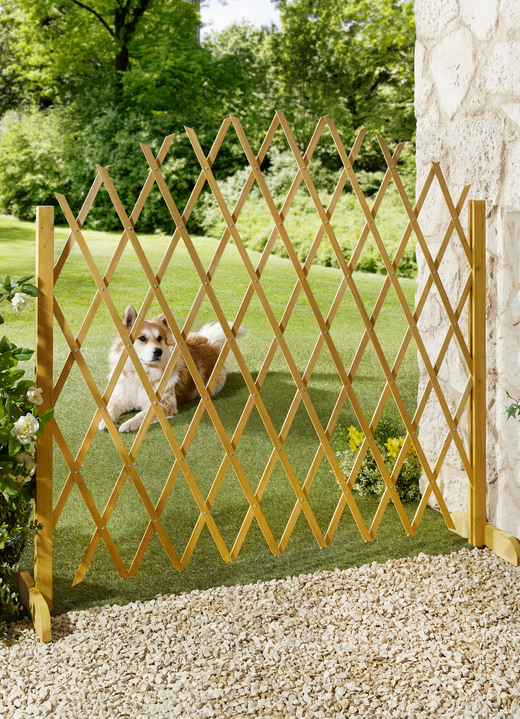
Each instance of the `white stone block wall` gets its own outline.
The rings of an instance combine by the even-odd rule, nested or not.
[[[506,390],[520,399],[520,0],[415,0],[416,48],[417,186],[422,186],[432,161],[440,162],[453,196],[457,199],[464,185],[471,184],[470,199],[484,199],[487,206],[487,234],[488,292],[487,306],[488,418],[488,522],[520,538],[520,422],[505,419]],[[450,511],[467,508],[467,484],[455,452],[450,451],[440,481]],[[456,406],[465,382],[464,366],[459,351],[452,349],[441,370],[440,381],[452,407]],[[421,329],[425,331],[431,358],[443,340],[447,324],[434,294],[421,319]],[[421,440],[430,456],[437,456],[442,438],[438,428],[445,425],[436,402],[431,401],[420,424]],[[437,247],[446,216],[438,191],[421,214],[421,226],[431,248]],[[467,262],[455,241],[442,277],[452,298],[458,297],[467,274]],[[418,252],[419,272],[419,292],[425,280],[424,263]],[[467,205],[462,212],[463,225],[467,228]]]

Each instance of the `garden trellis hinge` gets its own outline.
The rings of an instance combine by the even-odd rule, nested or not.
[[[79,450],[71,451],[56,416],[37,444],[36,519],[45,526],[35,539],[35,577],[24,574],[25,597],[42,638],[49,639],[53,575],[52,557],[53,533],[73,488],[77,488],[96,526],[74,581],[82,581],[99,544],[103,542],[122,578],[136,573],[153,536],[156,532],[174,567],[181,569],[188,564],[203,528],[207,527],[224,561],[235,560],[254,519],[273,555],[284,551],[299,517],[303,515],[320,548],[328,547],[347,508],[365,541],[373,540],[389,502],[393,503],[406,533],[415,534],[432,494],[449,528],[468,537],[473,546],[488,545],[513,562],[520,556],[515,541],[486,523],[485,204],[481,201],[469,201],[469,234],[465,233],[460,218],[470,189],[465,186],[457,202],[453,202],[439,164],[433,164],[414,206],[408,198],[396,166],[404,145],[392,151],[379,139],[386,169],[379,191],[370,201],[363,194],[354,167],[366,130],[362,130],[348,154],[330,117],[321,118],[305,152],[301,153],[284,113],[277,112],[258,153],[254,154],[238,118],[226,117],[207,157],[193,129],[185,130],[201,170],[183,212],[179,211],[161,170],[174,136],[166,138],[156,158],[145,145],[141,146],[150,170],[134,209],[127,215],[107,168],[100,167],[91,189],[76,218],[63,194],[56,197],[71,231],[54,265],[54,207],[39,207],[37,214],[37,278],[40,294],[37,303],[36,377],[46,401],[42,409],[56,405],[73,367],[78,368],[96,407]],[[140,365],[132,343],[154,300],[168,320],[177,344],[161,384],[155,393]],[[134,363],[151,402],[144,421],[128,450],[105,408],[127,358]],[[73,333],[53,289],[74,247],[79,248],[97,287],[79,332]],[[102,391],[97,387],[82,347],[98,308],[104,305],[125,347],[115,371]],[[98,509],[84,476],[84,461],[101,419],[105,421],[122,466],[105,508]],[[126,247],[131,245],[149,285],[134,328],[127,333],[110,293],[110,282]],[[121,237],[105,272],[101,275],[84,234],[85,221],[101,187],[105,188],[122,225]],[[108,523],[127,481],[134,486],[149,519],[131,566],[124,564]],[[160,405],[160,398],[175,363],[182,354],[201,396],[185,437],[179,438]],[[226,342],[206,387],[184,343],[205,300],[226,332]],[[157,273],[152,270],[136,231],[137,221],[155,184],[176,226]],[[173,456],[172,467],[158,501],[153,503],[135,465],[136,459],[154,415],[161,426]],[[186,249],[198,279],[197,293],[183,327],[176,323],[160,284],[180,243]],[[204,268],[186,224],[206,184],[213,196],[226,225],[208,268]],[[230,437],[221,420],[210,393],[230,352],[234,358],[249,394],[238,424]],[[248,278],[248,288],[230,326],[211,282],[230,241],[236,246]],[[199,511],[187,545],[180,554],[161,518],[177,477],[184,477]],[[187,455],[203,416],[210,419],[224,454],[208,495],[203,494]],[[273,332],[269,347],[255,379],[234,338],[254,297]],[[230,211],[212,170],[221,147],[230,130],[245,157],[249,173],[234,208]],[[244,245],[237,222],[253,186],[261,193],[270,214],[270,233],[256,267]],[[287,216],[300,185],[306,189],[320,222],[306,260],[300,263],[286,227]],[[226,472],[232,471],[248,503],[241,527],[231,548],[223,539],[214,506]],[[281,133],[297,164],[291,187],[279,208],[272,196],[261,168],[276,133]],[[294,390],[293,400],[281,429],[277,430],[260,393],[277,351],[283,356]],[[268,437],[270,455],[255,489],[235,452],[254,409],[258,414]],[[282,242],[295,274],[294,287],[278,320],[263,286],[264,273],[276,241]],[[326,207],[322,204],[312,178],[310,161],[325,129],[330,133],[343,169]],[[317,328],[317,341],[303,373],[298,368],[284,334],[297,301],[306,302]],[[322,242],[328,242],[342,277],[331,307],[323,314],[307,279]],[[344,475],[330,441],[343,407],[350,406],[365,436],[350,476]],[[365,453],[372,452],[386,487],[370,526],[365,522],[352,490]],[[280,539],[276,539],[262,509],[262,498],[277,466],[294,492],[294,505]],[[369,237],[374,241],[387,272],[373,310],[367,311],[353,272]],[[325,347],[341,385],[333,411],[326,423],[320,420],[309,391],[312,374]],[[348,182],[363,216],[363,227],[350,259],[343,256],[334,226],[334,211]],[[437,481],[450,447],[455,449],[468,482],[469,512],[450,514]],[[304,477],[298,475],[284,446],[298,409],[306,411],[315,435],[315,459]],[[388,400],[395,402],[406,428],[406,436],[394,467],[389,471],[373,437]],[[364,327],[360,343],[348,367],[342,359],[331,330],[344,296],[351,297]],[[384,388],[371,419],[366,419],[356,392],[356,375],[367,346],[373,349],[384,376]],[[396,481],[412,442],[428,483],[413,518],[409,518],[395,488]],[[376,323],[390,289],[396,295],[406,320],[406,331],[396,357],[390,362],[380,344]],[[324,532],[317,521],[308,495],[322,461],[328,464],[340,490],[336,508]],[[406,218],[400,243],[391,258],[376,222],[379,210],[391,182],[400,198]],[[428,375],[412,417],[407,410],[395,379],[412,342]],[[413,311],[408,305],[398,275],[399,263],[413,235],[428,274]],[[421,230],[421,211],[434,182],[450,215],[434,257]],[[457,348],[467,369],[467,382],[454,413],[450,408],[437,377],[452,342]],[[433,288],[442,304],[447,326],[444,342],[432,360],[418,323]],[[440,405],[446,422],[444,443],[433,465],[418,433],[419,422],[431,397]],[[449,244],[455,242],[467,257],[468,273],[462,292],[453,305],[439,272]],[[53,501],[53,444],[66,462],[68,475],[57,502]],[[69,348],[66,360],[55,376],[53,351],[55,323]],[[458,323],[466,309],[470,320],[467,331]],[[468,432],[462,430],[461,419],[468,416]]]

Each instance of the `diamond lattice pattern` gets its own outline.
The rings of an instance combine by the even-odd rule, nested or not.
[[[107,168],[101,167],[77,218],[63,195],[56,196],[71,231],[55,266],[54,277],[56,284],[74,248],[79,250],[97,287],[79,331],[73,332],[55,296],[54,316],[70,350],[55,382],[55,402],[65,390],[72,368],[79,369],[97,408],[78,448],[70,448],[58,421],[53,421],[54,440],[67,466],[68,475],[54,509],[54,527],[73,491],[79,490],[95,528],[74,581],[81,582],[101,540],[106,547],[120,575],[127,578],[136,572],[155,532],[175,568],[185,568],[206,526],[225,562],[237,556],[254,520],[273,554],[280,554],[286,547],[298,519],[303,516],[320,547],[328,546],[347,508],[365,541],[372,540],[388,504],[392,502],[408,535],[416,532],[432,493],[449,527],[454,526],[437,482],[448,451],[455,449],[469,478],[472,470],[460,425],[472,388],[470,351],[460,323],[471,289],[471,251],[459,218],[469,190],[465,187],[457,203],[452,200],[439,165],[433,164],[414,207],[408,199],[397,166],[403,144],[392,154],[383,140],[379,140],[387,170],[376,196],[366,199],[354,170],[366,130],[361,131],[348,154],[331,119],[321,118],[305,152],[301,153],[283,112],[277,112],[258,153],[254,154],[238,118],[226,118],[207,156],[193,130],[185,129],[201,170],[185,209],[180,212],[161,170],[174,139],[167,136],[156,158],[149,147],[141,145],[150,170],[134,209],[127,215]],[[153,391],[132,344],[154,300],[166,316],[177,344],[157,392]],[[128,447],[105,408],[129,356],[151,401],[143,424]],[[98,508],[83,472],[99,420],[104,419],[122,466],[102,510]],[[107,192],[121,223],[121,236],[107,269],[101,273],[82,231],[100,188]],[[100,307],[106,311],[125,348],[107,385],[101,388],[95,383],[84,348],[90,327]],[[201,398],[185,435],[180,439],[161,408],[160,397],[180,355],[185,359]],[[226,333],[226,341],[208,384],[204,383],[184,343],[204,304],[210,308]],[[135,228],[151,191],[159,192],[176,226],[160,266],[153,272]],[[127,332],[111,294],[111,283],[124,252],[131,247],[148,284],[134,327]],[[148,524],[131,562],[125,562],[109,530],[109,521],[130,482],[145,510]],[[135,465],[152,418],[160,423],[173,461],[160,495],[152,499]],[[202,191],[210,189],[226,225],[209,266],[205,268],[187,226]],[[183,326],[176,322],[160,283],[180,246],[189,254],[196,278],[194,298]],[[225,428],[211,394],[224,363],[231,353],[242,376],[247,398],[240,418],[233,431]],[[271,219],[268,240],[255,266],[237,228],[241,213],[253,188],[262,195]],[[247,277],[247,288],[230,325],[212,283],[217,270],[225,272],[226,250],[232,242],[238,251]],[[245,157],[249,174],[234,206],[227,205],[213,171],[223,141],[238,143]],[[292,153],[297,167],[291,187],[279,208],[270,193],[262,168],[276,134],[281,135]],[[177,480],[183,476],[195,504],[197,516],[187,545],[176,548],[163,514]],[[312,201],[319,224],[306,259],[299,261],[285,225],[296,194],[303,189]],[[342,164],[341,175],[327,205],[322,204],[311,175],[311,159],[325,130],[330,134]],[[190,463],[190,450],[201,422],[209,419],[222,448],[218,467],[210,488],[202,488]],[[366,452],[371,452],[387,487],[369,527],[364,520],[352,488]],[[252,307],[263,314],[271,332],[270,344],[257,372],[251,370],[236,339],[237,330]],[[365,437],[349,477],[344,474],[330,441],[344,406],[350,406]],[[282,314],[275,312],[264,286],[264,273],[276,242],[282,243],[295,275]],[[308,279],[321,243],[328,243],[342,276],[331,306],[322,312]],[[406,428],[406,437],[391,473],[388,469],[373,437],[388,401],[395,402]],[[347,188],[355,194],[363,219],[363,227],[349,261],[343,254],[332,222],[337,205]],[[353,273],[369,238],[374,241],[387,272],[373,308],[367,309]],[[412,441],[428,483],[413,518],[409,517],[394,487]],[[226,542],[212,510],[229,473],[243,493],[244,516],[233,542]],[[296,306],[303,301],[317,329],[317,340],[302,372],[294,358],[285,334]],[[390,290],[397,299],[408,324],[397,355],[389,361],[380,343],[376,324]],[[290,405],[282,424],[273,422],[262,392],[276,356],[281,357],[292,381]],[[367,419],[356,392],[356,376],[368,347],[376,354],[385,384],[373,415]],[[281,469],[290,491],[292,507],[280,538],[276,538],[261,505],[273,474]],[[391,184],[400,197],[406,218],[403,236],[391,258],[378,228],[378,211]],[[348,367],[334,339],[334,319],[347,296],[359,314],[363,327],[359,345]],[[296,416],[305,411],[315,437],[315,455],[304,477],[297,473],[285,446]],[[405,356],[411,347],[417,352],[428,376],[413,417],[408,413],[396,381]],[[398,265],[414,235],[429,275],[411,310],[397,274]],[[435,290],[450,324],[436,357],[430,358],[419,328],[421,315],[431,292]],[[421,211],[434,182],[450,214],[436,253],[433,257],[421,229]],[[340,388],[327,421],[321,420],[312,399],[313,373],[324,352],[334,368]],[[469,376],[454,412],[441,392],[438,376],[451,344],[455,343]],[[337,484],[337,500],[327,528],[319,525],[308,497],[321,465],[328,466]],[[438,272],[449,245],[455,241],[468,258],[468,275],[461,296],[452,304]],[[253,485],[239,459],[248,448],[240,444],[251,418],[260,418],[268,457]],[[446,421],[443,447],[433,463],[422,446],[418,427],[428,402],[436,400]]]

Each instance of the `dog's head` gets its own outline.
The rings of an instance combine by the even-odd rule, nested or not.
[[[158,317],[143,321],[140,326],[137,336],[134,341],[133,345],[142,364],[147,365],[160,367],[166,363],[171,353],[171,347],[173,343],[173,338],[170,330],[163,315]],[[137,313],[134,306],[130,305],[126,308],[123,318],[123,323],[129,332],[135,323],[137,317]]]

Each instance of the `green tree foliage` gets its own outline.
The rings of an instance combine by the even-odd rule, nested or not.
[[[35,108],[26,112],[12,111],[5,114],[0,124],[0,203],[14,215],[23,219],[32,219],[37,205],[54,204],[53,189],[69,185],[72,167],[67,165],[67,161],[71,159],[66,152],[67,137],[65,127],[61,128],[58,113],[51,110],[44,113]]]
[[[45,0],[12,0],[12,17],[17,19],[17,32],[12,44],[19,84],[24,86],[24,109],[4,118],[0,140],[3,159],[0,172],[8,181],[2,184],[0,199],[5,209],[27,219],[33,212],[33,207],[46,195],[48,200],[56,189],[63,190],[77,207],[95,176],[95,164],[110,165],[124,204],[132,207],[146,175],[146,164],[139,154],[138,141],[158,146],[166,134],[202,119],[204,132],[206,128],[209,89],[207,77],[210,55],[196,40],[198,17],[194,6],[181,0],[128,0],[124,3],[114,0],[65,0],[59,4]],[[167,209],[156,202],[156,217],[152,220],[149,207],[143,216],[143,226],[166,219]],[[95,223],[106,217],[107,197],[100,195],[92,216]],[[117,226],[118,221],[112,211],[104,226]],[[48,176],[47,193],[41,186]],[[22,196],[24,189],[29,191],[25,200]],[[32,157],[32,168],[26,167]]]
[[[12,12],[11,4],[9,0],[0,0],[0,117],[6,112],[16,107],[20,101],[21,93],[18,81],[19,77],[14,64],[14,60],[13,39],[16,35],[16,22]]]
[[[279,106],[279,84],[275,75],[272,59],[270,40],[272,32],[257,28],[247,23],[236,23],[218,33],[211,34],[206,45],[212,56],[212,74],[213,86],[218,97],[222,117],[231,114],[239,116],[248,133],[248,137],[255,151],[260,147],[275,111]]]
[[[388,141],[410,140],[414,133],[413,88],[413,58],[415,38],[413,4],[411,0],[297,0],[278,0],[283,31],[272,36],[272,54],[281,87],[281,96],[288,115],[297,129],[302,141],[308,141],[318,116],[328,113],[349,141],[362,126],[369,126],[372,138],[381,133]],[[373,154],[372,166],[365,165],[365,169],[378,169],[381,160],[379,152]]]
[[[197,40],[198,4],[181,0],[19,0],[0,0],[0,48],[3,58],[0,75],[0,209],[29,220],[37,204],[51,202],[55,191],[65,192],[72,206],[78,210],[94,177],[97,164],[108,165],[125,207],[131,209],[148,171],[137,144],[144,141],[157,151],[165,135],[177,133],[163,171],[181,209],[200,170],[182,126],[194,127],[207,153],[223,118],[230,113],[240,116],[254,151],[258,151],[275,109],[283,106],[303,148],[319,116],[330,113],[348,146],[361,125],[369,125],[372,138],[380,132],[389,142],[412,138],[414,129],[412,101],[413,9],[411,0],[278,0],[282,26],[260,29],[243,22],[211,35],[202,46]],[[141,229],[167,229],[172,224],[163,200],[153,194],[140,219]],[[243,167],[243,155],[226,140],[214,169],[221,180]],[[105,194],[100,193],[90,218],[95,225],[108,229],[120,226]],[[327,172],[338,170],[338,158],[331,141],[321,143],[316,157]],[[358,166],[367,171],[380,170],[381,157],[364,149]]]
[[[151,0],[95,0],[63,0],[59,4],[49,0],[10,0],[12,17],[17,20],[18,28],[13,46],[20,76],[24,79],[28,100],[38,96],[42,103],[60,101],[69,102],[80,95],[93,96],[105,102],[112,100],[112,105],[136,103],[135,89],[143,91],[136,79],[146,75],[146,93],[150,100],[156,100],[157,80],[161,76],[160,85],[167,88],[169,83],[195,88],[201,81],[200,76],[193,79],[192,75],[198,73],[196,32],[198,17],[194,6],[182,0],[163,0],[159,2]],[[103,103],[96,110],[103,111]]]

